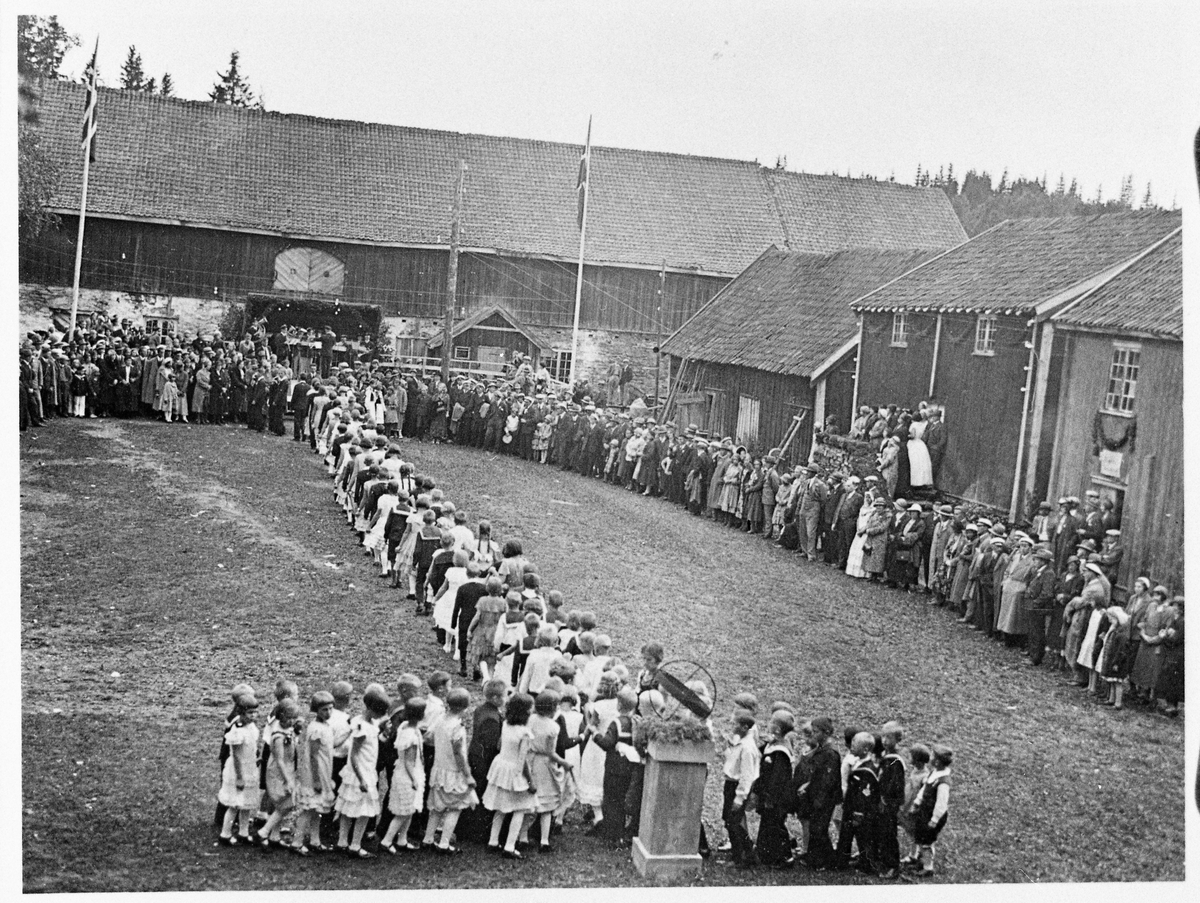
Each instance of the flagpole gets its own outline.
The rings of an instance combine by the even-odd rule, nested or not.
[[[590,191],[590,135],[592,120],[590,115],[584,154],[585,164],[585,175],[583,201],[580,225],[580,240],[575,298],[573,316],[569,384],[574,384],[577,372],[577,350],[584,267],[584,255],[588,208],[588,199]]]
[[[83,167],[80,211],[73,281],[71,313],[67,341],[74,341],[78,313],[79,291],[90,167],[95,130],[96,108],[98,104],[96,67],[98,54],[98,36],[92,58],[87,70],[87,96],[83,127]]]
[[[68,341],[74,341],[78,309],[80,281],[88,186],[89,178],[91,140],[85,144],[84,153],[81,201],[73,283],[72,303]]]

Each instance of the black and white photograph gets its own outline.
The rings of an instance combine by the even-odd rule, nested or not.
[[[1185,682],[1185,492],[1199,469],[1184,399],[1200,375],[1183,339],[1200,259],[1182,221],[1200,213],[1200,9],[1186,2],[914,0],[351,2],[36,0],[4,14],[9,99],[6,299],[19,367],[5,533],[11,605],[5,658],[21,711],[7,748],[6,888],[16,893],[507,891],[544,900],[646,887],[719,898],[799,892],[834,900],[1044,892],[1097,900],[1184,899],[1199,882],[1200,779]]]

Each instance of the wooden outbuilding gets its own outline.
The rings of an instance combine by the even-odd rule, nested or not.
[[[1063,343],[1046,324],[1052,316],[1125,268],[1133,260],[1182,225],[1179,212],[1143,211],[1089,216],[1006,221],[937,256],[852,303],[862,320],[856,404],[882,405],[891,403],[914,409],[925,399],[944,409],[948,442],[937,485],[945,493],[1008,511],[1011,517],[1025,516],[1045,497],[1048,478],[1042,423],[1054,421]]]
[[[480,363],[486,369],[494,369],[511,362],[517,353],[524,355],[536,366],[543,352],[551,350],[552,342],[523,324],[504,308],[494,306],[478,311],[455,325],[451,333],[451,360],[454,365],[461,366],[468,362]],[[436,354],[442,351],[443,335],[437,334],[427,341],[428,352]]]
[[[858,322],[848,303],[927,260],[935,251],[882,251],[856,250],[824,255],[784,251],[772,246],[663,344],[663,353],[670,355],[675,381],[676,422],[695,425],[717,436],[731,435],[737,442],[762,451],[782,444],[797,415],[805,418],[788,452],[793,461],[808,456],[813,429],[832,414],[845,432],[851,423]]]
[[[1079,495],[1091,489],[1112,500],[1119,515],[1124,552],[1117,580],[1127,588],[1142,573],[1182,594],[1184,573],[1184,481],[1182,229],[1147,250],[1120,272],[1051,318],[1061,361],[1054,418],[1044,426],[1048,449],[1049,495]]]

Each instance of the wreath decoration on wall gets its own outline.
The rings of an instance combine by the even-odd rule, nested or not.
[[[1102,411],[1097,411],[1094,418],[1092,434],[1093,442],[1093,456],[1099,456],[1102,449],[1115,452],[1124,450],[1127,446],[1130,452],[1135,451],[1137,428],[1137,421],[1136,416],[1125,421],[1124,429],[1119,436],[1111,437],[1105,432],[1104,416]]]

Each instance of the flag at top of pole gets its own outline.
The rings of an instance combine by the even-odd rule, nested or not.
[[[591,119],[590,116],[585,147],[580,159],[577,187],[577,222],[581,230],[583,229],[590,175],[590,139]]]
[[[84,80],[86,88],[86,98],[82,125],[81,146],[86,152],[90,163],[95,161],[95,137],[97,129],[97,107],[98,103],[97,80],[97,69],[98,37],[93,55],[84,73]]]

